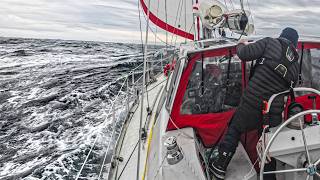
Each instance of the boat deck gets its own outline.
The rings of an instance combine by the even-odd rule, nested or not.
[[[113,173],[110,175],[109,179],[126,180],[131,179],[135,179],[137,174],[138,145],[138,140],[140,117],[141,99],[139,99],[139,104],[133,104],[131,108],[131,114],[128,119],[124,126],[124,137],[122,142],[119,142],[126,148],[120,148],[118,152],[118,157],[124,158],[122,162],[118,161]],[[152,110],[159,99],[160,91],[164,88],[166,81],[165,82],[166,77],[164,75],[160,75],[157,79],[157,81],[149,85],[145,94],[144,101],[144,106],[147,107],[148,103],[147,98],[149,102],[149,106],[152,111],[151,115],[148,118],[146,109],[144,109],[143,114],[142,123],[143,127],[147,122],[147,131],[150,131],[152,122],[154,120],[155,110]],[[143,140],[141,147],[140,172],[140,179],[143,175],[147,156],[147,145],[146,140]]]

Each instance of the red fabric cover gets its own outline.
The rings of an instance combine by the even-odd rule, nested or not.
[[[320,43],[312,42],[299,42],[297,47],[298,49],[302,49],[302,43],[304,43],[304,49],[315,49],[320,48]]]
[[[192,127],[196,127],[196,131],[200,137],[205,147],[210,147],[214,146],[217,142],[219,142],[221,138],[224,134],[226,132],[227,126],[234,113],[235,110],[231,110],[226,112],[220,113],[216,113],[201,115],[192,115],[180,116],[185,119],[185,123],[189,123]]]
[[[183,99],[184,94],[188,85],[189,77],[192,72],[193,67],[196,61],[201,59],[202,55],[205,57],[211,57],[227,55],[229,54],[229,48],[222,48],[218,49],[195,54],[189,58],[189,62],[181,77],[179,85],[171,113],[171,117],[175,124],[180,128],[191,127],[195,128],[199,135],[205,147],[210,147],[216,144],[224,133],[228,123],[234,113],[234,109],[229,111],[220,113],[200,114],[196,115],[184,115],[180,114],[180,109]],[[167,128],[167,130],[172,130],[176,129],[174,125],[169,121]],[[230,47],[232,53],[235,54],[235,47]]]
[[[180,128],[189,127],[195,128],[199,135],[205,147],[211,147],[217,143],[221,138],[226,131],[227,125],[233,114],[235,110],[231,110],[227,112],[195,115],[180,115],[180,109],[183,99],[183,97],[187,87],[190,74],[194,65],[197,60],[201,59],[201,54],[205,57],[209,57],[220,56],[229,54],[229,48],[230,48],[233,55],[236,51],[235,47],[226,47],[225,48],[217,49],[194,54],[189,57],[189,61],[187,66],[182,75],[180,80],[179,85],[176,96],[174,102],[171,114],[172,119],[176,125]],[[247,134],[247,143],[245,148],[253,164],[257,157],[256,148],[256,144],[259,138],[256,130]],[[312,102],[306,97],[297,97],[297,102],[301,101],[304,107],[308,109],[312,108]],[[320,43],[314,43],[304,42],[304,49],[320,48]],[[174,125],[169,120],[167,130],[172,130],[176,129]],[[317,109],[320,109],[320,96],[317,99]],[[300,41],[297,47],[301,49],[301,43]],[[245,77],[242,81],[246,81]],[[310,120],[310,116],[306,118]],[[242,140],[244,144],[244,139],[242,139]],[[242,66],[245,67],[244,63]]]
[[[313,109],[313,100],[309,99],[308,100],[308,96],[317,96],[316,101],[316,109],[320,109],[320,96],[315,94],[307,94],[302,96],[296,97],[296,102],[301,104],[304,108],[304,110],[308,110]],[[288,119],[287,114],[288,110],[288,106],[289,106],[291,101],[289,97],[285,110],[285,119]],[[306,122],[310,122],[312,121],[312,117],[309,113],[309,115],[306,115],[305,118]],[[320,116],[318,113],[318,117],[320,120]]]
[[[170,63],[165,65],[164,69],[163,67],[164,71],[163,69],[164,72],[164,75],[167,76],[168,76],[169,72],[174,70],[176,62],[176,58],[175,60],[174,58],[171,64]]]

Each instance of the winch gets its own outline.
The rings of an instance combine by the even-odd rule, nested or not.
[[[166,159],[167,159],[168,164],[173,165],[179,163],[183,158],[183,154],[181,150],[181,149],[177,143],[177,140],[175,136],[170,136],[172,137],[167,138],[164,144],[167,149]]]

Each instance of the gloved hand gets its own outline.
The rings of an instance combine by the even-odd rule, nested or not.
[[[238,44],[242,44],[246,45],[250,44],[250,41],[249,43],[247,39],[240,39],[238,43]]]

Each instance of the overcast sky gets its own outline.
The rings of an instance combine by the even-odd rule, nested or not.
[[[137,0],[0,0],[0,36],[14,37],[51,38],[60,39],[91,40],[124,42],[139,42],[140,38],[139,23],[137,5]],[[271,35],[275,33],[279,33],[280,29],[287,26],[292,26],[298,29],[300,34],[320,36],[320,0],[249,0],[250,6],[253,12],[257,34]]]

